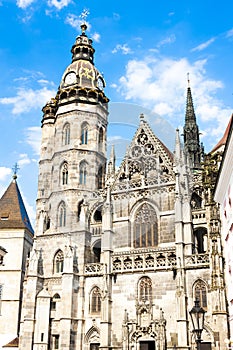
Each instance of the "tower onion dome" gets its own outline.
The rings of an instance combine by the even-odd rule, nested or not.
[[[52,99],[43,107],[42,125],[54,123],[56,119],[56,113],[59,107],[71,103],[75,103],[100,104],[103,108],[108,109],[107,105],[109,101],[108,97],[104,94],[104,89],[106,85],[102,74],[98,71],[94,65],[94,54],[95,50],[92,46],[92,40],[88,38],[85,32],[87,28],[86,24],[82,24],[81,27],[82,33],[77,37],[74,45],[73,45],[71,50],[72,54],[72,63],[65,69],[56,97]]]
[[[66,68],[61,80],[59,97],[63,97],[62,92],[67,92],[69,96],[69,91],[74,88],[77,89],[82,87],[81,95],[86,95],[85,90],[88,95],[89,89],[98,94],[101,93],[103,98],[105,96],[105,103],[109,101],[105,95],[104,96],[103,90],[106,85],[102,74],[98,71],[94,65],[94,54],[95,50],[92,45],[92,40],[88,38],[85,32],[87,28],[86,24],[82,24],[81,27],[82,33],[77,37],[74,45],[73,45],[71,50],[72,54],[72,63]],[[73,93],[74,96],[74,90]]]

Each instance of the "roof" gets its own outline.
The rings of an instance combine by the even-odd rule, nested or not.
[[[223,188],[224,186],[228,186],[229,184],[229,180],[232,174],[232,154],[233,132],[233,114],[232,114],[228,125],[227,128],[228,131],[223,154],[222,159],[218,173],[215,186],[215,200],[220,203],[223,201],[223,198],[225,194]]]
[[[4,348],[7,347],[5,348],[12,347],[18,347],[19,345],[19,338],[17,337],[15,338],[7,344],[2,347]]]
[[[22,197],[15,178],[14,178],[0,200],[0,229],[4,228],[5,229],[18,229],[20,228],[27,229],[33,234],[34,232],[29,219]]]
[[[225,145],[227,141],[228,136],[233,117],[233,114],[232,114],[226,129],[223,136],[214,148],[212,149],[211,153],[216,152],[220,147]]]

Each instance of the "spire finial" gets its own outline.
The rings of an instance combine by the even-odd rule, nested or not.
[[[89,14],[90,13],[88,9],[84,9],[79,17],[80,17],[81,21],[83,22],[80,27],[81,27],[82,33],[83,34],[85,34],[85,32],[87,28],[86,19]]]
[[[13,180],[16,180],[17,178],[17,173],[20,168],[18,166],[17,161],[12,169],[13,171]]]
[[[187,76],[188,87],[190,87],[190,73],[188,71]]]

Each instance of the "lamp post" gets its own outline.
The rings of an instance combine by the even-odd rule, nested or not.
[[[189,313],[191,318],[193,327],[193,331],[196,335],[197,350],[200,350],[201,348],[201,334],[203,330],[204,326],[204,321],[205,311],[201,306],[200,308],[199,300],[196,300],[195,299],[193,308],[191,309]]]

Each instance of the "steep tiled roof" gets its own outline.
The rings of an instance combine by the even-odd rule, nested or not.
[[[226,143],[230,128],[231,122],[232,122],[233,114],[232,115],[230,119],[226,129],[223,136],[217,144],[212,150],[211,153],[212,153],[216,152],[219,148],[225,145]]]
[[[21,228],[26,228],[32,233],[34,232],[32,227],[22,198],[15,178],[10,184],[0,200],[0,228],[12,228],[16,229]]]

